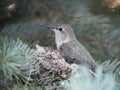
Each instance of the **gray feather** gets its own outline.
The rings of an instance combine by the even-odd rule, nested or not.
[[[67,62],[71,64],[74,63],[79,64],[83,64],[90,68],[90,69],[95,70],[96,65],[94,60],[88,51],[76,40],[77,41],[71,41],[68,43],[64,43],[60,46],[59,50],[61,54],[66,60]]]

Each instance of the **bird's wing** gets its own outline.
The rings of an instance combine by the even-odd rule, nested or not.
[[[82,49],[78,46],[75,45],[75,43],[68,44],[66,43],[67,44],[62,44],[60,47],[60,52],[61,54],[65,59],[68,63],[84,64],[85,65],[92,69],[94,69],[96,66],[94,61],[92,59],[91,61],[91,56],[89,61],[89,58],[86,58],[89,56],[85,56],[85,51],[83,50],[82,52]],[[88,52],[87,54],[89,54]]]

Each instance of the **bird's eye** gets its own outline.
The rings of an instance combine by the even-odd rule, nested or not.
[[[57,29],[60,31],[62,31],[64,29],[60,27],[60,28]]]

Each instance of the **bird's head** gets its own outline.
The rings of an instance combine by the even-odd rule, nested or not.
[[[55,33],[56,44],[60,44],[68,42],[71,40],[75,39],[75,36],[73,31],[71,27],[71,26],[64,24],[56,26],[53,30]]]
[[[48,26],[49,25],[39,24],[40,25],[49,29],[52,29],[55,33],[55,38],[57,46],[57,47],[64,43],[66,43],[70,41],[75,39],[75,36],[71,26],[70,26],[66,24],[58,25],[54,27]]]

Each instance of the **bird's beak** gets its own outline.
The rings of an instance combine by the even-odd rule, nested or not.
[[[55,28],[51,26],[43,24],[38,24],[41,26],[46,28],[47,29],[53,30],[53,32]]]

